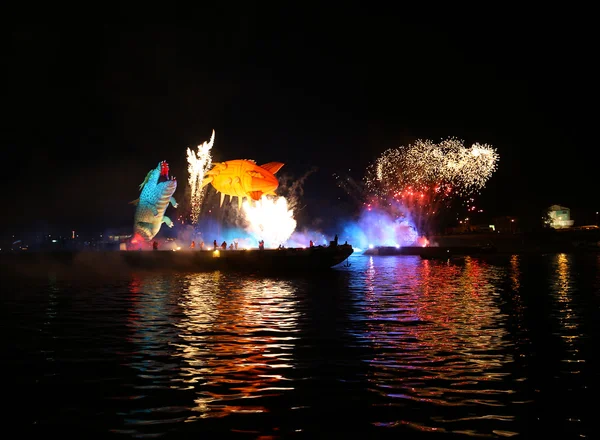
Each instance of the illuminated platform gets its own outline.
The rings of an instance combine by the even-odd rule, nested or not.
[[[475,255],[496,253],[496,248],[489,246],[452,246],[448,247],[436,246],[399,247],[387,246],[379,246],[368,249],[363,253],[366,255],[377,255],[381,256],[400,255],[417,255],[426,258],[442,258],[459,255]]]

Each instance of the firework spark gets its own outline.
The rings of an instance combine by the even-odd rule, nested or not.
[[[468,196],[481,191],[497,167],[499,157],[495,149],[486,144],[475,143],[470,147],[465,147],[463,141],[455,138],[449,138],[438,143],[427,140],[418,140],[411,145],[386,150],[376,161],[367,168],[366,187],[373,199],[378,201],[380,205],[389,205],[394,201],[399,202],[405,206],[417,211],[420,217],[434,214],[441,204],[448,203],[454,198]]]
[[[187,154],[189,181],[191,192],[191,219],[193,224],[197,223],[201,208],[204,191],[202,185],[203,178],[207,170],[210,169],[212,162],[210,151],[214,143],[215,131],[213,130],[210,139],[197,147],[197,151],[195,152],[188,148]]]
[[[482,189],[491,175],[496,170],[498,158],[496,151],[487,144],[473,144],[470,148],[464,147],[463,141],[451,138],[436,144],[428,140],[419,140],[407,147],[403,147],[387,150],[368,168],[366,181],[368,188],[373,192],[386,197],[391,193],[402,193],[407,190],[417,192],[425,190],[433,190],[437,192],[447,192],[448,188],[452,188],[455,193],[465,196]]]

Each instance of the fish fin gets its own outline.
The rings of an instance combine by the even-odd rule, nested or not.
[[[140,199],[138,198],[134,200],[128,203],[131,204],[135,206],[137,206],[139,203]]]
[[[202,188],[203,188],[207,185],[213,181],[213,177],[212,176],[204,178],[202,184]]]
[[[263,192],[261,191],[251,191],[247,193],[250,197],[250,198],[256,201],[260,200],[261,196],[262,198]]]
[[[265,164],[261,165],[261,168],[263,168],[270,172],[270,173],[274,174],[281,169],[284,165],[284,163],[278,162],[270,162]]]

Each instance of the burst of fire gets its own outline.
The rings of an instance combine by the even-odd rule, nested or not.
[[[425,247],[429,246],[430,242],[429,241],[426,237],[420,237],[416,240],[415,245],[418,246]]]
[[[191,191],[191,219],[193,224],[197,223],[201,208],[204,191],[202,185],[203,178],[205,174],[212,165],[212,161],[210,151],[214,143],[215,131],[213,130],[210,139],[197,147],[197,151],[195,152],[188,148],[187,155],[189,179],[189,183]]]
[[[290,238],[296,227],[296,221],[293,217],[293,211],[288,207],[288,203],[285,197],[274,197],[263,196],[259,201],[252,203],[244,201],[242,207],[245,218],[249,225],[246,230],[258,240],[263,239],[266,247],[276,247],[285,243]]]

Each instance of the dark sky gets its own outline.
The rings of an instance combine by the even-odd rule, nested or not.
[[[598,210],[596,140],[591,134],[596,123],[598,93],[593,30],[585,26],[570,28],[542,20],[508,21],[494,17],[460,25],[448,20],[444,25],[415,22],[407,16],[358,10],[339,10],[336,15],[300,14],[290,9],[269,15],[257,10],[217,19],[203,16],[194,27],[164,25],[120,26],[86,24],[76,27],[33,25],[14,26],[8,35],[9,49],[4,55],[4,124],[3,132],[5,207],[0,226],[4,229],[44,224],[76,228],[121,226],[132,223],[133,208],[126,203],[138,196],[138,186],[148,170],[165,158],[181,182],[176,194],[182,195],[187,177],[186,149],[207,140],[215,128],[214,160],[253,158],[259,163],[277,161],[287,163],[280,172],[298,178],[315,166],[319,169],[306,180],[304,200],[311,215],[333,216],[341,193],[331,175],[335,172],[361,179],[366,166],[383,151],[418,138],[438,139],[450,136],[493,145],[500,154],[499,168],[480,197],[482,206],[494,214],[520,214],[554,203],[582,209]]]

